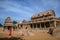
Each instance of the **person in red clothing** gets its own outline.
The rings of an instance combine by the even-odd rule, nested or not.
[[[9,36],[12,36],[12,29],[11,28],[7,31],[9,31]]]

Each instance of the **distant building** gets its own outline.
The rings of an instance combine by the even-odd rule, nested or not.
[[[8,29],[8,30],[13,27],[13,24],[10,17],[8,17],[5,19],[4,28],[4,29]]]
[[[29,21],[23,20],[22,23],[18,23],[18,27],[23,28],[27,28],[25,27],[35,29],[36,28],[43,29],[51,27],[55,27],[54,28],[58,26],[59,26],[60,22],[60,18],[57,18],[55,14],[54,10],[47,10],[49,11],[45,11],[37,14],[32,15],[31,20]]]

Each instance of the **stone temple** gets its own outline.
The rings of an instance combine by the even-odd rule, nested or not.
[[[20,23],[17,23],[17,28],[25,29],[29,28],[34,29],[48,29],[50,27],[54,27],[55,28],[59,26],[60,22],[60,18],[57,18],[55,13],[54,10],[46,10],[48,11],[41,12],[37,14],[32,15],[31,20],[28,21],[24,20]],[[4,27],[5,28],[7,28],[10,29],[8,28],[14,25],[12,23],[10,17],[8,17],[5,22]]]
[[[8,17],[5,19],[4,28],[4,29],[8,29],[8,30],[13,27],[13,24],[10,17]]]
[[[37,29],[48,29],[50,27],[54,27],[55,28],[59,26],[60,22],[60,18],[57,18],[55,14],[54,10],[50,10],[42,12],[41,12],[37,14],[32,15],[31,20],[29,21],[24,20],[20,23],[16,23],[19,25],[17,27],[21,28],[25,28],[26,30],[26,28]]]

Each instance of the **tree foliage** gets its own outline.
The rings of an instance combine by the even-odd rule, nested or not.
[[[0,22],[0,27],[2,27],[3,26]]]
[[[13,24],[17,24],[17,21],[13,21]]]

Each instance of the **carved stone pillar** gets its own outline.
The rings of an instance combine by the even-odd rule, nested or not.
[[[40,24],[40,29],[41,27],[41,22]]]
[[[37,25],[36,23],[36,27],[37,29]]]
[[[33,30],[34,28],[34,24],[32,24]]]
[[[45,21],[44,23],[44,28],[46,28]]]
[[[54,22],[54,27],[56,27],[56,19]]]

